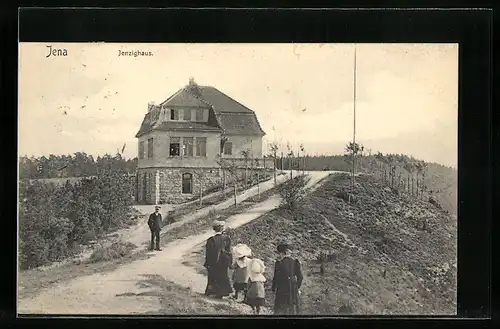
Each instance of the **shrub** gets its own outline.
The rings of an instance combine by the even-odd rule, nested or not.
[[[306,196],[308,190],[307,185],[310,179],[308,176],[300,175],[296,177],[281,184],[277,188],[278,192],[282,198],[282,206],[287,209],[291,211],[295,211],[299,202]]]
[[[217,213],[216,209],[212,207],[209,211],[208,216],[209,219],[214,220],[217,218]]]
[[[176,222],[175,216],[175,212],[173,210],[169,210],[163,221],[162,226],[169,225]]]
[[[48,258],[49,252],[49,244],[44,238],[39,235],[35,234],[28,239],[20,239],[19,246],[19,264],[21,269],[28,269],[37,267],[42,265],[46,263]]]
[[[51,262],[60,260],[73,254],[77,246],[88,242],[126,223],[129,217],[131,201],[129,196],[132,188],[130,180],[122,171],[110,169],[101,171],[97,178],[83,179],[75,184],[65,184],[61,186],[39,182],[19,181],[19,231],[20,249],[19,260],[21,269],[37,267]]]
[[[137,247],[135,244],[128,242],[116,242],[111,245],[99,248],[94,251],[90,257],[89,260],[90,263],[94,263],[102,261],[107,261],[116,259],[124,257],[130,254],[132,250],[133,250]]]

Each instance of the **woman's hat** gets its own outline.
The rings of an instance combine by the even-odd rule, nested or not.
[[[245,244],[241,244],[241,243],[234,246],[232,251],[235,258],[240,258],[245,256],[247,257],[251,256],[252,252],[249,246]]]
[[[265,276],[263,274],[265,271],[265,266],[263,261],[259,259],[252,259],[249,264],[249,274],[250,280],[254,281],[255,282],[259,281],[261,282],[265,282],[266,280]]]

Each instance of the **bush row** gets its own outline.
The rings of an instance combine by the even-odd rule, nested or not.
[[[101,171],[97,177],[84,179],[74,184],[67,183],[59,187],[55,185],[34,181],[20,180],[19,187],[19,260],[21,270],[40,266],[55,261],[61,260],[75,253],[79,246],[100,237],[106,233],[123,225],[130,213],[132,200],[130,196],[133,187],[125,172],[109,169]]]

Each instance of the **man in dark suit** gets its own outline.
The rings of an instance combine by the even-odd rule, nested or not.
[[[151,239],[150,250],[156,249],[155,250],[161,251],[160,246],[160,234],[162,221],[162,217],[160,213],[159,212],[160,208],[159,206],[155,206],[155,212],[153,213],[149,216],[148,225],[150,229],[151,233]],[[156,243],[156,248],[154,248],[155,246],[155,241]]]

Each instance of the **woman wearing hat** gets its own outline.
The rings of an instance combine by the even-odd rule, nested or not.
[[[299,290],[301,286],[303,278],[301,271],[301,266],[299,261],[290,256],[290,245],[285,242],[279,242],[277,248],[279,255],[279,260],[276,261],[274,275],[272,285],[272,290],[275,294],[274,314],[290,314],[295,315],[299,313]]]
[[[231,239],[224,233],[225,223],[220,221],[214,221],[213,228],[216,234],[208,239],[206,245],[206,257],[204,265],[208,272],[208,280],[205,295],[210,296],[214,296],[217,298],[221,298],[228,296],[232,293],[232,288],[229,279],[228,270],[232,263],[231,246]]]

